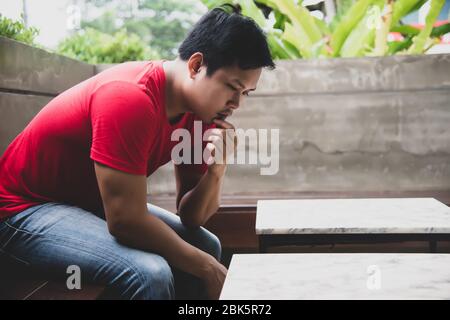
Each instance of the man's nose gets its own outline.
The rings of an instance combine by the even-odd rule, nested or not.
[[[234,109],[238,109],[239,107],[240,100],[240,96],[239,95],[235,95],[237,96],[233,97],[232,104],[231,102],[230,106],[234,111]]]

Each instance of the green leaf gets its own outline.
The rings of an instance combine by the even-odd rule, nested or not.
[[[371,0],[359,0],[355,3],[354,3],[342,18],[332,34],[330,44],[333,51],[333,56],[339,56],[341,48],[345,41],[348,36],[361,20],[365,16],[369,6],[373,1]]]
[[[336,14],[333,18],[329,26],[331,31],[334,31],[336,27],[354,3],[354,0],[336,0]]]
[[[283,41],[279,35],[275,35],[274,33],[268,33],[267,38],[273,59],[292,59],[299,58],[301,57],[300,53],[296,50],[296,48],[291,45],[287,42]]]
[[[376,6],[370,6],[369,9],[363,19],[361,19],[357,25],[350,33],[342,46],[340,51],[339,56],[344,57],[355,57],[364,55],[368,47],[372,45],[374,39],[376,26],[370,23],[375,23],[378,21],[371,21],[373,14],[373,10],[378,10],[379,13],[380,8]]]
[[[426,44],[429,38],[433,28],[434,23],[438,17],[441,10],[445,3],[445,0],[431,0],[430,10],[426,18],[425,25],[418,35],[413,38],[413,45],[409,48],[408,53],[411,54],[419,54],[424,52]]]
[[[410,25],[399,25],[392,27],[390,31],[393,32],[398,32],[402,34],[404,36],[414,36],[419,34],[420,33],[420,29]]]
[[[242,0],[239,2],[239,6],[240,4],[242,10],[242,14],[251,18],[263,29],[268,30],[270,27],[269,21],[265,18],[262,12],[255,4],[253,0]]]
[[[285,26],[285,24],[288,20],[287,16],[281,13],[277,10],[273,10],[275,19],[275,24],[274,22],[273,28],[284,30]]]
[[[430,36],[433,37],[439,37],[446,34],[450,32],[450,22],[445,24],[433,28],[433,29]]]
[[[396,0],[394,3],[393,11],[392,16],[391,27],[395,26],[399,23],[400,19],[412,12],[419,9],[426,1],[427,0]]]
[[[324,35],[329,35],[331,34],[331,30],[330,29],[327,25],[325,21],[320,19],[316,17],[314,17],[314,20],[316,24],[320,30],[323,36]]]
[[[419,34],[421,30],[421,29],[415,27],[410,25],[399,25],[397,26],[392,28],[391,31],[394,32],[398,32],[402,34],[404,36],[415,36]],[[450,23],[447,23],[433,28],[431,32],[430,37],[439,37],[445,34],[450,32]]]
[[[285,23],[285,29],[282,36],[282,39],[292,44],[300,53],[304,58],[313,58],[312,48],[312,44],[306,32],[301,28],[296,28],[290,23]]]
[[[409,48],[412,44],[412,38],[409,37],[401,41],[398,41],[388,42],[388,54],[392,55],[396,53]]]
[[[33,27],[26,27],[23,18],[23,14],[21,15],[19,20],[15,21],[6,17],[5,17],[0,14],[0,36],[2,36],[18,41],[31,45],[38,46],[34,42],[35,37],[39,34],[39,30]]]
[[[411,8],[411,9],[405,16],[420,9],[428,0],[421,0],[417,2],[415,6]]]
[[[285,22],[285,27],[283,35],[283,39],[295,46],[302,56],[306,58],[310,58],[314,56],[315,49],[321,42],[324,37],[321,29],[316,22],[316,18],[312,16],[308,10],[299,3],[298,5],[292,0],[266,0],[265,4],[275,9],[289,18],[289,23]],[[325,50],[320,52],[325,54]],[[316,47],[312,48],[314,44]]]
[[[319,27],[317,26],[315,17],[310,14],[309,10],[304,7],[299,3],[299,5],[296,5],[293,0],[277,0],[276,2],[278,10],[286,15],[290,20],[293,25],[297,28],[302,28],[308,36],[312,43],[314,43],[322,39],[323,35]]]

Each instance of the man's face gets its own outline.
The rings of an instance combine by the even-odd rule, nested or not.
[[[189,85],[188,95],[189,106],[192,112],[198,115],[201,120],[207,123],[212,123],[214,119],[218,118],[223,120],[232,114],[241,104],[243,100],[251,91],[255,90],[261,74],[262,68],[243,70],[236,66],[223,67],[214,72],[212,76],[206,76],[207,67],[203,64],[198,70],[198,72],[192,76]]]

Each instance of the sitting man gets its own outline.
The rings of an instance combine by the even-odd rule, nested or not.
[[[180,46],[179,55],[175,60],[125,62],[108,69],[63,92],[48,103],[8,147],[0,161],[0,253],[11,256],[35,269],[56,276],[67,277],[68,266],[79,266],[82,282],[103,284],[113,296],[123,299],[219,298],[227,270],[220,262],[221,246],[217,237],[202,226],[219,208],[221,186],[226,169],[226,161],[175,164],[175,175],[177,190],[177,215],[147,203],[147,178],[158,168],[171,160],[171,150],[177,143],[171,139],[173,130],[181,128],[193,131],[195,121],[199,121],[201,130],[211,129],[212,136],[221,139],[224,148],[226,133],[235,128],[225,119],[242,104],[242,98],[255,89],[263,67],[274,68],[264,33],[252,20],[225,6],[211,10],[200,19]],[[218,144],[200,144],[203,151],[208,145],[213,153]]]

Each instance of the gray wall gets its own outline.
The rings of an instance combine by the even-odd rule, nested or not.
[[[224,187],[225,193],[241,194],[251,192],[299,191],[369,191],[450,190],[450,55],[404,56],[377,58],[352,58],[348,59],[279,61],[276,71],[265,71],[256,94],[245,102],[230,120],[239,128],[280,128],[280,170],[275,176],[261,176],[257,165],[231,165],[228,170]],[[173,192],[174,188],[171,165],[165,167],[149,179],[149,188],[152,194]]]
[[[22,43],[0,36],[0,154],[2,154],[10,143],[46,103],[59,93],[94,75],[94,66],[28,46]]]
[[[279,61],[276,71],[264,71],[256,94],[246,100],[230,120],[239,128],[280,129],[280,167],[277,175],[261,176],[259,165],[229,165],[223,192],[240,194],[250,192],[299,191],[369,191],[450,190],[450,55],[406,56],[375,58]],[[97,67],[43,51],[0,37],[0,153],[52,97],[107,67],[102,65]],[[163,167],[148,180],[150,194],[171,193],[175,191],[172,165]],[[250,152],[257,152],[251,147]]]

